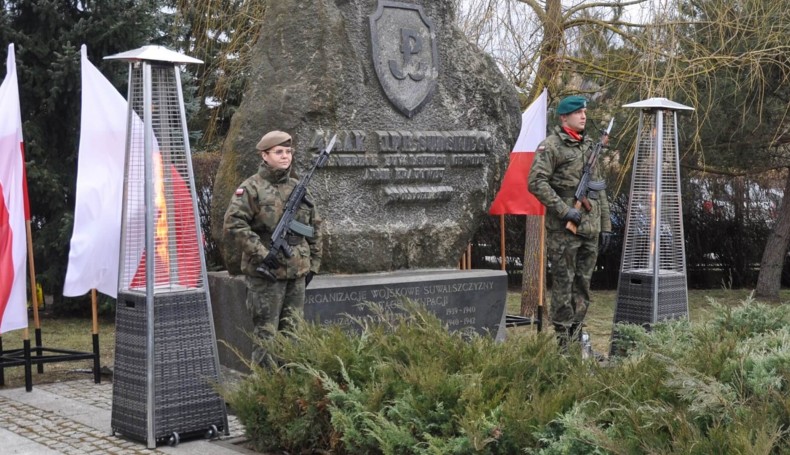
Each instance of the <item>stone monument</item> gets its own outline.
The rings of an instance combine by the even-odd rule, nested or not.
[[[261,159],[254,146],[263,134],[274,129],[290,132],[295,141],[294,167],[297,173],[307,170],[318,151],[336,134],[338,138],[327,165],[314,175],[309,192],[324,220],[322,273],[307,288],[305,319],[342,325],[349,315],[360,315],[360,303],[375,301],[388,305],[404,296],[423,303],[452,329],[470,329],[502,336],[507,280],[503,271],[453,271],[495,194],[520,128],[521,114],[516,91],[500,72],[492,59],[474,46],[456,26],[453,0],[395,2],[382,0],[314,1],[283,0],[267,4],[259,40],[254,44],[251,78],[242,103],[232,120],[213,194],[212,212],[213,232],[221,234],[224,211],[238,184],[256,171]],[[242,279],[216,273],[210,279],[218,337],[246,355],[250,348],[249,323],[244,304],[246,290]],[[239,253],[234,245],[218,239],[230,274],[239,274]],[[219,348],[223,365],[239,368],[238,362],[224,345]]]
[[[261,159],[254,146],[265,132],[276,129],[292,133],[296,145],[295,168],[298,173],[307,169],[316,153],[335,133],[339,136],[328,165],[316,174],[309,190],[324,219],[324,254],[321,273],[364,273],[406,269],[455,267],[494,195],[507,164],[512,145],[519,132],[521,115],[516,91],[500,72],[492,59],[470,43],[454,24],[455,10],[452,0],[391,2],[382,0],[314,1],[283,0],[267,5],[259,40],[254,44],[251,78],[240,109],[234,114],[214,188],[212,208],[213,232],[221,233],[223,214],[237,185],[256,171]],[[229,272],[239,273],[236,246],[220,241]]]

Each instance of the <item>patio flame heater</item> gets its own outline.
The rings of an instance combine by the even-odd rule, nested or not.
[[[227,415],[224,402],[212,386],[219,381],[219,365],[199,219],[180,77],[179,65],[202,62],[159,46],[144,47],[104,58],[129,61],[128,112],[119,277],[116,317],[116,347],[111,422],[112,430],[130,438],[146,442],[149,449],[165,441],[175,446],[183,436],[217,436],[222,429],[228,435]]]
[[[677,111],[694,109],[663,98],[651,98],[646,100],[622,106],[641,110],[637,137],[627,218],[624,236],[622,257],[614,316],[614,323],[633,323],[647,326],[658,321],[688,317],[687,278],[680,187],[677,126]]]

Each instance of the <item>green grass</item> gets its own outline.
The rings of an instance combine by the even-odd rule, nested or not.
[[[88,318],[69,318],[55,317],[48,313],[41,312],[40,317],[40,323],[42,344],[43,348],[57,348],[89,353],[93,351],[92,330],[92,321]],[[37,373],[36,365],[33,366],[33,385],[82,378],[92,378],[92,373],[88,371],[94,366],[92,360],[79,360],[44,364],[44,373]],[[115,342],[115,327],[113,318],[99,318],[99,348],[102,367],[113,365]],[[22,349],[25,331],[20,329],[2,334],[2,345],[4,350]],[[19,366],[5,368],[5,388],[24,386],[24,368]],[[35,329],[32,313],[29,318],[28,335],[31,347],[35,347]]]

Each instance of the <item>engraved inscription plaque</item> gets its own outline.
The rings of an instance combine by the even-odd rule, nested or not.
[[[370,315],[369,309],[361,303],[372,302],[391,308],[407,299],[420,303],[437,316],[450,330],[471,329],[480,334],[497,335],[505,309],[507,286],[506,272],[491,270],[452,270],[430,269],[354,275],[350,276],[317,276],[306,291],[305,319],[324,324],[351,324],[349,316],[361,317]]]
[[[351,325],[349,315],[359,317],[371,314],[361,302],[375,302],[389,308],[407,298],[422,304],[433,313],[451,330],[471,329],[477,333],[495,336],[497,340],[503,340],[507,290],[507,277],[505,271],[483,270],[421,269],[417,270],[350,275],[317,275],[306,290],[305,319],[322,324]],[[245,280],[238,276],[232,277],[226,272],[209,272],[208,277],[221,365],[241,371],[248,371],[243,359],[250,359],[252,343],[250,338],[253,328],[245,303],[247,290]]]

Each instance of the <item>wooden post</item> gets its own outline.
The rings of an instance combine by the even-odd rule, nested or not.
[[[506,272],[506,250],[505,231],[506,233],[505,224],[505,215],[500,213],[500,238],[501,260],[501,270]]]
[[[92,323],[92,336],[94,360],[94,382],[97,384],[101,382],[100,360],[99,341],[98,309],[97,302],[97,292],[95,288],[91,290]]]
[[[35,341],[35,348],[36,356],[39,357],[43,356],[42,345],[41,328],[38,307],[37,283],[36,279],[32,238],[31,220],[27,218],[26,223],[27,243],[28,255],[29,275],[31,291],[31,301],[33,309]],[[43,373],[43,363],[37,362],[37,373]],[[26,328],[24,340],[29,340],[29,334]]]

